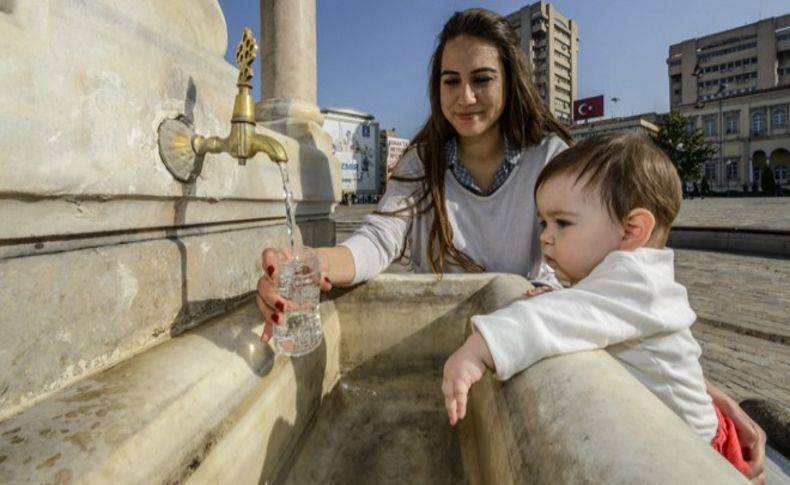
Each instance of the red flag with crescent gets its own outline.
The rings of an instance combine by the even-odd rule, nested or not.
[[[604,96],[602,95],[587,98],[574,101],[574,120],[585,120],[590,118],[599,117],[604,115]]]

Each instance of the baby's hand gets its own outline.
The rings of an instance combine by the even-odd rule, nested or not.
[[[474,333],[459,350],[452,354],[445,364],[443,377],[442,390],[445,400],[445,404],[450,424],[454,426],[457,422],[465,417],[468,394],[472,385],[481,379],[487,367],[485,363],[486,357],[481,356],[481,349],[490,360],[487,345],[479,334]]]
[[[543,285],[544,286],[540,286],[534,287],[530,289],[525,292],[525,297],[530,298],[552,291],[552,287]]]

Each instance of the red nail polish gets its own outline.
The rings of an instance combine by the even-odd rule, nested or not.
[[[279,323],[280,318],[279,314],[276,314],[276,313],[272,315],[272,319],[276,324]]]
[[[267,272],[269,276],[272,276],[274,272],[274,268],[273,265],[268,265],[266,269]]]
[[[283,312],[285,307],[284,303],[281,301],[277,301],[276,303],[275,301],[275,306],[278,311]]]

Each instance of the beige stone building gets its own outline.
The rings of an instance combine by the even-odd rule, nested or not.
[[[521,44],[531,61],[536,85],[541,96],[547,103],[553,114],[560,120],[568,124],[572,123],[573,102],[576,98],[577,82],[577,60],[579,40],[576,22],[560,14],[552,4],[540,1],[522,8],[507,17],[521,38]]]
[[[610,118],[588,123],[578,123],[570,127],[570,131],[575,141],[579,141],[593,136],[622,131],[635,131],[650,135],[657,134],[659,130],[660,116],[655,113],[646,113],[644,114],[621,118]]]
[[[705,164],[704,173],[714,191],[742,190],[744,186],[758,185],[762,173],[768,165],[772,168],[777,184],[790,186],[790,131],[788,127],[788,110],[790,106],[790,14],[689,40],[670,46],[667,60],[670,91],[670,107],[689,117],[690,126],[701,129],[707,140],[718,147],[717,155]]]

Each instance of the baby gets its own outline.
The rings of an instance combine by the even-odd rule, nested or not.
[[[546,165],[535,183],[535,198],[542,229],[540,241],[545,261],[568,288],[549,292],[544,288],[529,292],[530,298],[520,300],[490,314],[471,317],[475,331],[445,364],[442,388],[451,425],[464,418],[469,389],[489,368],[498,379],[505,380],[547,356],[604,348],[663,402],[745,474],[747,470],[732,422],[710,401],[699,360],[701,349],[689,330],[697,317],[689,305],[685,288],[674,280],[673,251],[665,247],[671,224],[679,211],[682,195],[680,178],[668,157],[647,138],[636,133],[619,133],[590,138],[563,152]]]

